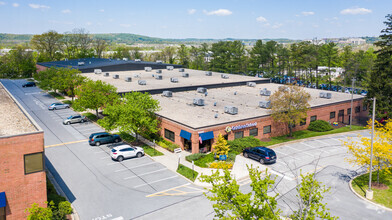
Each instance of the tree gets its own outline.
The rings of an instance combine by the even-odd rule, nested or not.
[[[67,95],[72,97],[72,101],[73,101],[75,94],[75,89],[79,86],[83,84],[86,79],[86,77],[82,76],[80,71],[76,69],[62,68],[58,68],[56,73],[57,85],[60,90],[63,91],[67,92]]]
[[[25,211],[29,213],[27,220],[52,220],[53,215],[52,211],[50,207],[40,207],[37,203],[33,203],[30,208],[25,209],[27,210]]]
[[[297,124],[298,124],[306,118],[308,109],[309,111],[310,104],[308,103],[311,97],[309,93],[308,93],[301,87],[293,85],[289,85],[287,86],[283,86],[277,91],[270,96],[272,115],[273,119],[278,122],[287,123],[289,130],[289,136],[292,137],[292,127]]]
[[[179,58],[179,62],[183,67],[188,68],[189,64],[189,51],[187,47],[183,44],[182,43],[179,49],[178,47],[177,53]]]
[[[103,127],[108,130],[119,129],[120,132],[133,133],[136,135],[136,139],[138,139],[138,134],[145,134],[156,133],[158,130],[158,121],[155,112],[159,110],[159,101],[152,98],[150,94],[146,93],[134,92],[130,92],[132,93],[127,93],[120,99],[107,105],[104,111],[105,117],[99,122]]]
[[[165,63],[174,64],[175,58],[176,49],[177,48],[173,47],[168,46],[170,47],[165,47],[162,52],[162,56],[164,60]]]
[[[36,81],[38,81],[39,87],[44,90],[56,90],[56,82],[53,80],[56,76],[57,78],[57,70],[55,67],[51,67],[47,69],[46,69],[34,74],[33,76]]]
[[[36,61],[33,52],[29,51],[25,51],[25,48],[21,46],[18,46],[14,49],[13,49],[7,54],[1,57],[0,58],[0,78],[26,78],[31,77],[36,70],[36,64],[35,66]]]
[[[75,93],[78,97],[73,104],[73,108],[77,110],[84,110],[88,109],[95,110],[98,119],[98,109],[104,107],[117,100],[118,96],[116,91],[116,87],[101,81],[100,80],[96,81],[88,80],[75,89]]]
[[[61,46],[61,40],[63,36],[63,35],[58,33],[55,31],[51,30],[40,35],[34,35],[32,38],[30,42],[35,49],[36,49],[46,57],[44,61],[52,61],[57,60],[61,57],[55,55],[59,50],[60,52]]]
[[[331,42],[330,43],[322,45],[321,50],[320,49],[322,64],[328,67],[328,73],[329,85],[331,88],[331,67],[336,66],[337,66],[338,54],[338,50],[335,43]]]
[[[383,169],[392,165],[392,120],[388,120],[385,125],[379,123],[375,120],[375,128],[373,148],[373,158],[372,163],[373,167],[370,167],[370,159],[371,143],[371,139],[358,134],[358,138],[361,140],[360,142],[350,139],[347,141],[343,142],[343,144],[353,156],[352,158],[346,158],[349,162],[363,166],[367,166],[368,170],[376,168],[377,170],[377,181],[379,184],[379,171]],[[371,128],[371,123],[369,122],[368,128]],[[389,171],[388,169],[385,170]]]
[[[108,45],[107,41],[103,39],[97,38],[92,41],[92,46],[94,49],[95,53],[98,58],[102,58],[102,53],[107,49]]]
[[[214,172],[211,176],[202,174],[199,178],[203,182],[209,183],[213,186],[209,191],[212,195],[205,193],[206,197],[213,202],[213,208],[215,212],[215,217],[222,219],[280,219],[279,215],[281,212],[277,207],[276,197],[279,195],[272,196],[268,195],[268,190],[273,186],[275,182],[271,177],[271,175],[267,174],[263,175],[262,172],[252,167],[248,167],[249,175],[252,182],[250,185],[252,189],[252,191],[248,193],[244,193],[240,191],[240,187],[236,180],[231,176],[229,171],[225,168],[223,176],[220,176],[219,171]]]
[[[224,138],[222,134],[219,134],[216,142],[213,146],[214,152],[219,157],[221,155],[228,155],[229,150],[230,146]]]

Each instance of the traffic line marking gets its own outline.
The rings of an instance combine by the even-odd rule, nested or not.
[[[167,192],[173,190],[186,186],[190,185],[190,183],[188,183],[178,186],[167,189],[162,191],[147,195],[146,197],[150,197],[155,196],[159,194]]]
[[[167,168],[163,168],[161,169],[145,173],[135,176],[127,177],[123,179],[126,180],[138,177],[147,175],[151,174],[165,170],[167,170]]]
[[[82,140],[70,142],[63,143],[50,145],[45,146],[45,148],[53,147],[58,146],[73,144],[78,143],[84,142],[89,140],[87,139],[83,139],[85,140]]]
[[[164,181],[169,179],[178,178],[177,174],[176,176],[173,176],[165,178],[158,180],[143,184],[139,185],[138,185],[132,188],[137,188],[147,185],[159,182]]]
[[[128,168],[125,168],[114,171],[115,172],[119,172],[126,171],[127,170],[136,168],[152,164],[156,163],[158,163],[154,161],[152,162],[147,163],[132,167]]]
[[[290,180],[288,181],[292,181],[295,179],[293,178],[288,176],[290,175],[283,174],[279,172],[275,171],[271,169],[269,172],[276,175],[283,177],[285,179]]]

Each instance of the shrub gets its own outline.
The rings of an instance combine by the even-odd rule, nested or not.
[[[209,166],[209,168],[220,169],[231,169],[233,167],[233,163],[231,162],[220,161],[216,161],[208,164]]]
[[[84,113],[82,114],[88,118],[88,119],[92,121],[96,121],[97,120],[97,116],[94,114],[87,112],[89,113]]]
[[[174,152],[174,149],[181,147],[180,146],[176,144],[170,142],[164,139],[162,139],[158,141],[155,143],[162,147],[172,152]]]
[[[186,160],[190,162],[198,160],[206,155],[207,154],[201,153],[195,153],[197,154],[193,154],[186,156]]]
[[[309,127],[308,125],[308,130],[312,131],[321,132],[333,130],[333,128],[327,121],[321,120],[315,120],[317,121],[310,122]]]
[[[121,139],[122,139],[127,142],[131,143],[131,142],[135,141],[135,137],[128,133],[124,132],[119,132],[118,134],[120,135]]]
[[[250,147],[260,146],[262,145],[262,141],[252,136],[248,136],[248,137],[241,138],[230,141],[228,141],[228,143],[230,146],[230,152],[234,153],[235,154],[240,154],[245,148]]]
[[[72,106],[72,101],[70,100],[64,100],[63,103],[66,104],[70,104],[68,105]]]

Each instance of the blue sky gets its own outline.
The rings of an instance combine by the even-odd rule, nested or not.
[[[333,37],[377,36],[384,27],[385,16],[392,11],[392,0],[259,0],[204,0],[188,1],[162,0],[158,1],[148,0],[31,0],[0,0],[0,33],[39,34],[49,30],[55,30],[61,33],[77,28],[84,28],[91,33],[130,33],[163,38],[279,38],[302,39]]]

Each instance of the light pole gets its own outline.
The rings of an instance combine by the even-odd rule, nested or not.
[[[372,163],[373,151],[374,133],[374,129],[375,113],[376,99],[374,96],[373,100],[373,104],[372,121],[372,126],[371,141],[371,145],[370,160],[370,164],[369,181],[369,187],[367,191],[366,189],[366,198],[371,200],[372,198],[373,200],[373,192],[371,188],[372,174]]]
[[[353,78],[352,79],[352,85],[351,100],[351,104],[350,119],[350,131],[352,127],[352,121],[353,115],[352,111],[353,113],[353,96],[354,90],[355,80],[357,79]]]

